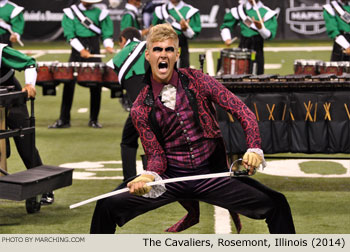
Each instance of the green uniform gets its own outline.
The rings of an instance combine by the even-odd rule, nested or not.
[[[102,40],[108,39],[113,37],[113,33],[114,31],[113,27],[113,23],[109,15],[108,16],[108,11],[104,9],[102,10],[98,8],[93,8],[81,11],[82,13],[92,21],[97,26],[101,29],[101,34],[98,34],[84,26],[70,8],[66,8],[64,11],[64,15],[62,21],[62,26],[64,30],[64,35],[68,42],[72,39],[78,37],[85,37],[83,38],[92,37],[99,35],[101,35]]]
[[[254,18],[255,20],[259,20],[258,15],[254,8],[252,8],[250,4],[248,8],[245,4],[241,4],[240,6],[232,8],[230,11],[225,14],[223,23],[220,28],[222,30],[226,28],[232,32],[235,26],[239,23],[241,30],[241,35],[245,37],[250,37],[255,36],[260,34],[258,30],[255,25],[247,26],[244,22],[244,18]],[[267,39],[274,39],[276,35],[277,29],[277,22],[276,13],[270,9],[259,2],[258,5],[260,14],[264,22],[264,26],[269,30],[271,34]]]
[[[5,44],[0,43],[0,70],[1,68],[0,77],[0,84],[5,83],[12,78],[14,79],[14,75],[13,70],[17,70],[19,71],[26,70],[25,79],[25,83],[35,85],[37,73],[35,67],[36,67],[36,63],[35,59],[24,54],[10,47]]]
[[[113,59],[113,63],[115,67],[115,71],[119,74],[121,66],[122,66],[127,59],[129,55],[133,52],[136,47],[141,42],[135,39],[134,40],[129,42],[125,46]],[[144,65],[145,59],[145,54],[143,49],[143,52],[139,58],[132,64],[131,63],[130,68],[124,75],[124,79],[126,80],[135,75],[144,75],[145,73],[145,69]],[[118,80],[121,81],[121,79]]]
[[[156,7],[153,16],[152,25],[155,25],[168,22],[170,23],[179,36],[179,44],[181,49],[180,60],[180,67],[189,67],[189,60],[188,39],[192,39],[196,37],[201,31],[201,25],[200,14],[198,9],[181,1],[180,1],[176,7],[170,2]],[[192,28],[182,31],[180,23],[181,19],[177,12],[174,8],[176,8],[180,13],[185,20],[189,20],[189,26]]]
[[[23,33],[24,27],[25,22],[24,21],[23,12],[24,8],[17,5],[16,4],[9,1],[0,1],[0,43],[7,43],[11,45],[9,42],[10,33],[10,29],[15,33],[17,33],[20,37]]]
[[[176,31],[178,35],[185,33],[181,29],[180,23],[179,23],[181,19],[177,13],[174,9],[174,6],[170,3],[167,4],[164,4],[160,6],[157,6],[153,15],[152,25],[155,25],[167,22],[167,16],[169,15],[173,17],[175,21],[170,23]],[[180,1],[177,7],[176,7],[184,19],[186,20],[190,19],[189,24],[194,32],[193,36],[187,38],[193,38],[198,35],[201,31],[201,26],[200,15],[199,10],[190,5],[187,4],[182,1]]]
[[[349,61],[350,57],[342,52],[342,51],[350,46],[350,23],[348,23],[342,18],[342,14],[346,14],[350,15],[350,5],[343,4],[341,1],[331,1],[331,3],[323,6],[323,15],[326,27],[327,34],[330,38],[334,40],[333,50],[331,57],[331,61]],[[347,21],[350,22],[350,20]]]
[[[0,43],[0,57],[1,55],[0,62],[0,66],[1,68],[5,67],[13,69],[20,71],[30,67],[34,67],[36,66],[36,62],[34,58],[28,56],[10,47]]]
[[[141,25],[139,19],[139,10],[135,6],[128,3],[125,5],[125,9],[123,14],[122,17],[120,25],[120,32],[129,27],[133,27],[139,30],[141,29]]]
[[[238,7],[235,7],[225,14],[223,23],[220,28],[223,41],[229,40],[233,39],[232,38],[231,34],[236,25],[239,25],[241,30],[241,37],[240,41],[239,48],[245,48],[253,50],[256,52],[256,57],[257,69],[256,74],[264,74],[264,54],[263,50],[264,44],[264,40],[270,40],[275,38],[277,30],[277,16],[276,12],[267,7],[261,2],[261,1],[257,2],[257,7],[264,24],[264,26],[259,30],[252,21],[252,19],[259,20],[257,12],[253,6],[248,2],[240,4]],[[246,21],[250,21],[249,23]]]
[[[62,21],[62,25],[65,37],[72,47],[72,52],[69,61],[72,62],[101,62],[101,58],[84,58],[80,56],[80,52],[84,49],[89,51],[92,54],[100,54],[100,38],[102,38],[104,46],[113,48],[113,31],[114,33],[113,23],[110,17],[107,9],[99,9],[93,5],[87,8],[81,3],[64,9],[64,15]],[[73,80],[69,83],[65,83],[63,91],[61,110],[59,120],[49,127],[51,128],[70,127],[70,113],[73,101],[75,86],[75,80]],[[89,125],[97,125],[101,102],[101,85],[99,84],[89,86],[90,90],[90,118]]]

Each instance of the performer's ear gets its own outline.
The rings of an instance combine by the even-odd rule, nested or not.
[[[145,54],[145,58],[149,63],[149,58],[150,56],[149,55],[149,51],[146,47]]]

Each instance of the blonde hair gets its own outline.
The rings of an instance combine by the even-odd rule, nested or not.
[[[152,27],[149,32],[146,40],[147,42],[147,49],[150,49],[152,43],[157,42],[162,42],[166,40],[170,39],[174,40],[176,48],[176,51],[179,47],[179,41],[177,33],[175,31],[170,24],[166,23],[162,24],[159,24],[155,26]]]

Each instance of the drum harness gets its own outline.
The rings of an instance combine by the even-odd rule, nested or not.
[[[79,20],[82,25],[88,29],[99,35],[102,33],[101,28],[100,28],[94,24],[92,20],[83,14],[79,8],[75,5],[73,5],[70,7],[75,15]]]
[[[125,78],[125,74],[129,71],[136,61],[140,58],[144,51],[146,47],[146,41],[143,41],[139,43],[128,56],[121,66],[120,67],[118,71],[118,78],[120,85],[122,82]]]
[[[334,1],[332,1],[331,4],[339,15],[342,20],[348,24],[350,23],[350,13],[345,10],[344,9],[342,6],[340,6],[338,2]]]

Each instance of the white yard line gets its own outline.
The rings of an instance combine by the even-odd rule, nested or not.
[[[215,221],[215,233],[218,234],[231,234],[231,221],[229,211],[223,208],[216,206],[214,206],[214,211],[215,211],[214,215]]]

